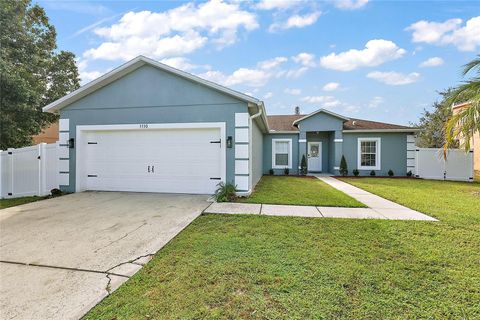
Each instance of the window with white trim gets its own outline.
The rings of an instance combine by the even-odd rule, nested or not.
[[[358,169],[365,170],[380,170],[380,153],[381,143],[380,145],[381,139],[379,138],[358,138]]]
[[[282,169],[287,168],[291,169],[292,165],[292,139],[272,139],[272,168]]]

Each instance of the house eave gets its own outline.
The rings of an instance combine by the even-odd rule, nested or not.
[[[99,89],[107,85],[129,73],[147,64],[173,74],[200,84],[236,98],[242,101],[260,106],[263,106],[263,102],[257,99],[242,93],[204,79],[194,75],[172,67],[143,56],[139,56],[114,69],[100,77],[84,85],[78,89],[55,101],[42,108],[43,112],[56,112],[74,102]]]

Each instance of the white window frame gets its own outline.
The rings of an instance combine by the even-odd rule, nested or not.
[[[381,138],[379,137],[371,137],[367,138],[358,138],[357,149],[357,168],[360,170],[381,170]],[[373,142],[371,141],[376,142],[376,165],[374,166],[362,166],[361,163],[361,143],[364,142]]]
[[[292,139],[272,139],[272,168],[275,169],[286,169],[284,168],[292,169]],[[276,165],[276,159],[275,154],[276,156],[275,150],[275,146],[277,142],[288,142],[288,164],[287,166],[283,165]]]

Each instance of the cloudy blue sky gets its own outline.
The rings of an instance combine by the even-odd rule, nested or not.
[[[59,49],[72,51],[76,54],[83,84],[95,78],[140,54],[147,56],[208,79],[249,94],[264,101],[269,114],[290,114],[297,104],[305,114],[322,107],[347,116],[404,124],[416,121],[424,108],[428,107],[439,97],[437,92],[461,82],[460,67],[480,53],[480,2],[441,1],[396,1],[334,0],[321,2],[309,1],[230,1],[213,0],[206,2],[156,1],[105,1],[101,2],[57,1],[40,1],[57,30]]]

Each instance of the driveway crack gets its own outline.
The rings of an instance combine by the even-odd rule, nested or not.
[[[112,241],[106,245],[95,250],[94,252],[97,253],[98,251],[108,247],[115,243],[116,243],[127,237],[131,234],[137,231],[144,226],[148,224],[147,223],[146,221],[143,221],[143,223],[137,227],[130,231],[129,231],[126,233],[121,237],[117,239]]]

